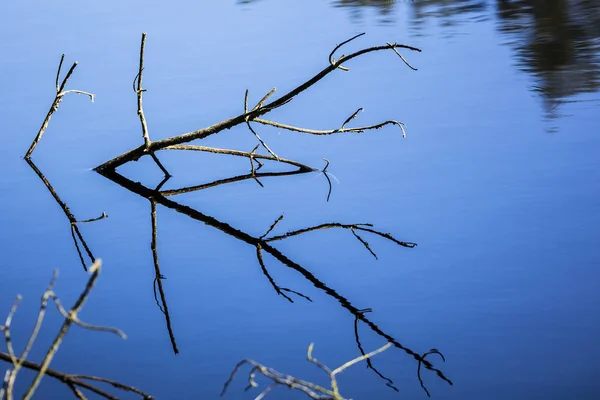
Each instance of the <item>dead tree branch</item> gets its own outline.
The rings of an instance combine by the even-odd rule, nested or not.
[[[297,167],[304,172],[311,172],[316,171],[316,169],[295,161],[282,158],[276,156],[272,156],[257,154],[254,153],[254,151],[250,152],[235,150],[223,149],[203,146],[189,145],[172,145],[164,148],[164,150],[183,150],[207,152],[218,154],[225,154],[229,155],[249,158],[251,160],[263,159],[266,160],[275,161],[291,165]]]
[[[254,380],[257,372],[273,381],[271,385],[266,387],[255,399],[261,399],[277,385],[285,386],[291,389],[303,392],[312,399],[321,400],[347,400],[341,395],[336,376],[351,366],[361,361],[366,360],[388,349],[391,345],[391,342],[369,353],[356,358],[345,363],[336,369],[332,370],[314,357],[312,355],[314,345],[311,343],[308,349],[307,359],[325,372],[328,376],[330,380],[330,388],[328,389],[310,382],[298,379],[290,375],[280,373],[272,368],[267,367],[251,359],[245,359],[239,362],[233,370],[229,378],[225,383],[221,393],[221,397],[225,394],[229,386],[242,366],[248,364],[253,366],[249,373],[247,390],[251,388],[260,386]]]
[[[58,276],[57,270],[55,271],[48,287],[42,297],[40,308],[34,328],[21,355],[17,357],[12,342],[10,332],[12,319],[17,310],[21,296],[18,296],[12,307],[4,325],[0,325],[0,330],[4,335],[8,353],[0,352],[0,360],[11,363],[12,368],[6,373],[4,393],[0,392],[8,400],[13,400],[14,394],[14,387],[17,376],[21,368],[25,368],[37,371],[33,381],[27,389],[23,399],[27,400],[31,398],[45,375],[55,378],[66,384],[78,398],[85,398],[79,389],[87,389],[107,399],[115,399],[118,398],[82,380],[83,379],[101,381],[112,385],[117,388],[138,394],[146,399],[151,399],[151,396],[133,387],[103,378],[67,374],[48,368],[72,324],[78,325],[85,329],[114,333],[124,339],[126,334],[115,328],[92,325],[84,322],[79,319],[78,315],[93,288],[101,270],[101,260],[96,260],[90,269],[90,277],[84,289],[75,303],[68,311],[64,308],[54,290],[54,286]],[[45,317],[47,306],[49,301],[53,302],[64,318],[64,322],[49,348],[42,362],[38,364],[27,360],[30,351],[38,335]]]
[[[331,54],[328,66],[312,77],[287,93],[265,105],[268,98],[273,94],[274,90],[270,92],[252,109],[248,111],[248,102],[246,94],[244,113],[211,126],[179,135],[151,142],[149,140],[143,145],[122,154],[95,168],[98,172],[110,170],[114,170],[125,163],[138,160],[142,156],[161,150],[198,139],[203,139],[209,136],[244,123],[248,124],[263,115],[286,104],[295,97],[315,84],[332,72],[339,68],[347,70],[342,64],[366,54],[379,51],[405,49],[413,51],[422,51],[417,48],[396,43],[389,43],[385,45],[368,47],[354,52],[347,56],[343,55],[338,60],[333,60],[333,55],[340,47],[359,36],[359,35],[338,45]],[[402,124],[396,121],[386,121],[385,123],[359,128],[354,128],[354,132],[361,129],[377,129],[386,124],[396,124],[402,128]],[[140,85],[142,68],[140,67],[140,78],[138,82],[138,91],[142,90]],[[269,151],[275,159],[279,161],[272,151]],[[345,127],[343,131],[352,131]],[[267,148],[265,143],[260,139],[261,143]],[[143,38],[142,48],[143,46],[145,35]]]
[[[147,91],[142,87],[144,64],[144,56],[146,37],[145,31],[142,35],[140,50],[139,70],[133,82],[133,89],[137,96],[137,113],[139,117],[142,129],[142,133],[144,141],[144,145],[146,149],[150,150],[151,141],[149,136],[147,124],[143,109],[143,92]],[[150,154],[153,160],[163,173],[165,177],[171,177],[169,173],[157,157],[153,151]]]
[[[94,94],[78,90],[65,90],[66,84],[73,73],[78,63],[75,61],[60,84],[59,85],[60,78],[60,74],[65,55],[63,53],[57,71],[55,85],[56,94],[51,106],[36,136],[30,146],[24,157],[26,160],[30,159],[31,155],[48,126],[53,113],[57,111],[60,104],[65,95],[71,93],[87,95],[93,103],[94,101]]]

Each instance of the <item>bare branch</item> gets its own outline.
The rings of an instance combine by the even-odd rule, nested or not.
[[[346,400],[339,392],[336,375],[344,370],[360,361],[365,360],[379,353],[384,351],[391,346],[391,342],[374,351],[349,361],[332,371],[329,367],[322,363],[312,356],[313,344],[311,343],[308,349],[307,359],[326,372],[330,379],[331,390],[310,382],[298,379],[290,375],[283,374],[271,368],[269,368],[251,359],[245,359],[239,362],[234,368],[225,384],[221,393],[221,397],[225,394],[229,386],[243,365],[248,364],[252,366],[248,376],[249,384],[245,390],[258,386],[254,379],[258,372],[274,382],[265,388],[256,399],[263,399],[276,385],[282,385],[294,390],[298,390],[304,392],[309,398],[320,400]]]
[[[120,330],[87,324],[79,320],[78,315],[93,286],[100,272],[100,259],[90,267],[91,276],[74,306],[68,312],[63,308],[53,289],[59,272],[55,271],[47,289],[43,294],[40,307],[35,325],[24,350],[21,356],[17,358],[10,342],[10,326],[18,304],[17,300],[12,307],[6,322],[1,328],[5,335],[9,353],[0,352],[0,360],[11,362],[13,368],[7,371],[0,392],[0,398],[4,398],[4,392],[8,400],[13,400],[14,384],[18,373],[21,368],[25,368],[37,371],[34,381],[27,390],[23,398],[27,399],[31,398],[43,376],[47,375],[62,382],[67,385],[78,399],[86,399],[81,389],[89,390],[107,399],[118,399],[118,398],[82,380],[82,379],[93,380],[110,384],[119,389],[135,393],[146,399],[151,399],[151,396],[133,387],[103,378],[84,375],[70,375],[49,368],[49,365],[71,324],[79,325],[87,329],[113,332],[124,338],[124,334]],[[52,298],[65,320],[60,330],[41,364],[34,363],[26,359],[37,337],[44,319],[48,302]]]
[[[60,104],[65,95],[70,93],[83,94],[89,96],[92,102],[94,101],[94,94],[77,90],[73,90],[63,91],[68,81],[75,69],[78,63],[74,62],[60,85],[59,84],[61,70],[65,55],[63,54],[61,57],[57,71],[55,85],[56,83],[56,92],[55,97],[45,118],[36,136],[30,146],[24,157],[28,161],[35,148],[41,139],[48,126],[53,113],[57,111]]]
[[[265,234],[264,234],[259,238],[262,239],[268,235],[277,225],[277,224],[283,220],[284,216],[283,213],[270,227]]]
[[[145,31],[142,35],[140,50],[139,70],[137,74],[137,87],[135,91],[137,95],[137,111],[140,121],[142,128],[142,134],[147,149],[151,144],[148,132],[147,124],[143,110],[142,98],[142,94],[144,90],[142,84],[143,79],[144,59],[144,52],[146,39],[146,35]]]
[[[284,163],[295,166],[306,172],[313,171],[317,171],[313,168],[295,161],[276,157],[246,152],[237,150],[221,149],[203,146],[187,145],[174,145],[163,148],[166,150],[184,150],[208,152],[219,154],[225,154],[230,155],[250,158],[254,160],[261,159],[274,161],[278,161]]]
[[[179,135],[151,142],[149,146],[143,145],[122,154],[104,163],[96,168],[97,171],[114,170],[127,162],[136,160],[149,153],[198,139],[202,139],[245,122],[253,121],[265,114],[288,103],[292,99],[318,82],[332,72],[341,67],[341,64],[368,53],[401,48],[416,51],[421,51],[420,49],[410,46],[394,43],[381,46],[375,46],[363,49],[342,57],[336,61],[332,60],[333,54],[340,47],[349,41],[349,40],[337,45],[332,53],[329,65],[312,77],[287,93],[267,104],[262,105],[259,103],[255,109],[248,111],[247,100],[246,96],[244,113],[208,127]],[[389,123],[400,124],[396,121],[389,121],[379,126],[379,127]],[[376,129],[374,125],[371,129]]]
[[[68,315],[72,318],[66,318],[59,332],[52,343],[41,364],[41,366],[31,385],[24,396],[24,400],[29,400],[37,388],[47,370],[63,339],[84,303],[95,283],[99,275],[101,268],[101,263],[98,259],[90,269],[91,276],[84,290],[80,295],[74,306],[70,309]]]
[[[340,65],[342,60],[344,57],[344,55],[340,56],[340,57],[336,62],[333,58],[335,52],[344,45],[357,38],[366,34],[365,32],[358,34],[351,38],[337,45],[336,46],[332,51],[329,56],[329,62],[331,66],[338,68],[347,72],[349,69]]]
[[[262,107],[268,98],[274,94],[276,90],[276,88],[272,88],[255,106],[252,110],[253,111],[254,111]],[[245,110],[247,113],[247,108]]]
[[[77,221],[77,223],[88,223],[98,221],[109,217],[108,216],[106,213],[107,212],[102,212],[102,213],[99,217],[83,220]]]
[[[413,67],[397,50],[396,48],[397,44],[393,44],[388,42],[387,44],[390,46],[392,46],[392,49],[401,59],[409,68],[415,71],[417,71],[417,68]]]
[[[264,119],[257,118],[253,121],[261,124],[268,125],[287,130],[316,135],[329,135],[339,133],[362,133],[368,130],[375,130],[391,124],[399,126],[403,133],[403,137],[405,137],[404,123],[399,121],[391,120],[385,121],[377,124],[353,128],[347,128],[343,127],[338,129],[324,130],[318,130],[298,127]],[[348,122],[347,120],[344,125]]]

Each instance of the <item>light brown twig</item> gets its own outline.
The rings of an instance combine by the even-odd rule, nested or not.
[[[59,106],[65,95],[71,93],[87,95],[93,103],[94,101],[94,94],[78,90],[64,90],[68,81],[75,69],[78,63],[74,62],[60,85],[59,83],[61,70],[65,55],[63,54],[61,58],[57,72],[55,85],[56,91],[55,97],[45,118],[37,134],[25,155],[24,159],[30,159],[31,155],[44,133],[48,126],[53,113],[57,111]]]

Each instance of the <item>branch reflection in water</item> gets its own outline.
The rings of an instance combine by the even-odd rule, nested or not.
[[[298,272],[315,287],[339,302],[341,306],[353,315],[357,324],[360,320],[379,336],[417,361],[419,368],[419,378],[421,366],[436,373],[439,378],[452,385],[452,381],[421,354],[401,344],[398,340],[367,318],[365,311],[356,307],[346,298],[318,278],[311,272],[289,258],[273,246],[274,242],[309,233],[316,230],[339,229],[350,231],[355,237],[373,256],[377,257],[371,246],[361,235],[370,234],[392,242],[401,247],[414,248],[416,243],[401,241],[390,234],[379,231],[370,224],[362,223],[347,224],[332,222],[290,231],[280,235],[270,235],[284,217],[279,217],[263,235],[259,236],[243,231],[191,207],[177,202],[169,198],[175,195],[200,190],[246,179],[251,179],[269,176],[282,176],[306,172],[301,170],[290,172],[250,174],[185,188],[161,191],[164,181],[156,188],[152,189],[126,178],[114,170],[104,170],[99,173],[128,190],[149,200],[151,204],[152,224],[152,245],[156,274],[155,283],[158,287],[162,303],[161,310],[165,315],[174,350],[177,352],[163,289],[161,283],[163,277],[160,271],[156,249],[156,205],[159,204],[214,228],[255,248],[258,263],[267,279],[277,294],[292,302],[291,294],[296,295],[308,301],[312,301],[306,294],[278,285],[267,270],[263,254],[267,253],[285,266]],[[391,381],[376,370],[371,367],[391,388]]]
[[[78,242],[80,242],[91,263],[95,263],[96,259],[80,231],[79,224],[84,223],[88,223],[98,221],[108,217],[108,216],[104,211],[99,217],[83,220],[79,220],[75,217],[66,203],[62,201],[53,187],[47,179],[30,158],[24,159],[42,181],[57,203],[62,209],[70,224],[71,234],[76,249],[81,263],[84,270],[87,271],[86,263]]]

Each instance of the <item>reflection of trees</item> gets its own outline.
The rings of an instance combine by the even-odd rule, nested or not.
[[[412,10],[411,21],[412,28],[419,34],[424,35],[425,23],[432,19],[437,20],[440,25],[447,28],[456,26],[463,22],[470,20],[463,17],[468,14],[481,18],[485,18],[488,7],[488,1],[484,0],[423,0],[419,1],[410,2]],[[452,34],[452,32],[443,32],[446,34]]]
[[[357,320],[361,322],[383,339],[410,356],[417,362],[420,370],[421,366],[436,373],[438,377],[450,383],[449,379],[427,359],[427,353],[421,354],[405,346],[365,316],[367,310],[362,310],[353,305],[349,300],[320,280],[311,272],[289,258],[275,247],[275,243],[317,230],[330,229],[349,231],[362,246],[376,258],[372,246],[365,240],[366,235],[377,237],[393,242],[399,246],[411,248],[417,244],[398,240],[390,234],[378,231],[369,224],[352,224],[330,223],[300,229],[277,235],[272,233],[281,222],[282,217],[276,220],[264,234],[257,235],[243,231],[190,207],[171,200],[170,197],[180,194],[246,179],[262,178],[279,174],[283,176],[291,174],[288,172],[247,175],[202,185],[175,190],[160,190],[161,185],[155,189],[148,188],[121,175],[113,170],[106,170],[101,172],[104,176],[128,190],[149,200],[151,204],[152,226],[152,245],[156,274],[155,285],[159,283],[159,289],[162,305],[159,306],[167,318],[167,324],[173,347],[177,352],[163,289],[161,283],[163,277],[158,266],[158,258],[156,254],[156,204],[166,207],[216,229],[255,248],[257,260],[265,276],[276,293],[292,303],[292,294],[308,301],[312,301],[308,296],[288,288],[282,287],[272,278],[267,269],[265,255],[285,266],[296,271],[317,288],[334,299]],[[391,381],[370,365],[372,369],[391,386]]]
[[[390,16],[395,6],[396,0],[336,0],[332,3],[334,7],[341,7],[350,9],[352,19],[358,21],[363,20],[365,8],[371,8],[377,10],[381,17],[383,22],[390,22]]]
[[[600,3],[592,0],[524,0],[514,1],[498,0],[499,31],[509,37],[509,44],[515,51],[519,68],[532,74],[537,80],[535,90],[539,92],[545,101],[545,107],[549,117],[554,117],[562,99],[582,93],[597,91],[600,87]]]

